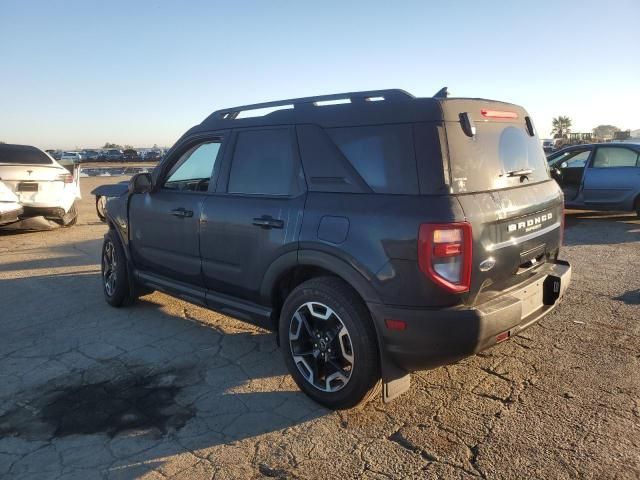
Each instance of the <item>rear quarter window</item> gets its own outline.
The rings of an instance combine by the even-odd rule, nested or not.
[[[388,125],[336,128],[325,129],[328,135],[338,148],[342,154],[374,192],[388,194],[418,194],[419,190],[413,141],[412,124],[400,124],[398,125]]]

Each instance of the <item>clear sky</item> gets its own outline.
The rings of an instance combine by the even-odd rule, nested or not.
[[[101,147],[106,141],[137,146],[171,145],[183,132],[217,108],[294,97],[368,89],[403,88],[417,96],[430,96],[446,84],[453,96],[477,96],[515,102],[530,110],[542,138],[549,135],[552,116],[570,115],[576,131],[589,131],[599,124],[612,124],[622,128],[640,129],[640,0],[492,1],[309,1],[174,1],[0,0],[0,142],[33,144],[43,148]]]

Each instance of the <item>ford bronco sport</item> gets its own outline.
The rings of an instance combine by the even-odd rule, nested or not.
[[[288,370],[300,388],[315,401],[331,408],[349,408],[366,401],[382,389],[383,399],[389,401],[409,388],[409,372],[454,362],[512,337],[539,320],[558,304],[570,281],[571,266],[558,258],[563,230],[563,196],[556,182],[550,178],[542,147],[528,113],[517,105],[481,99],[448,98],[444,88],[432,98],[416,98],[402,90],[369,91],[280,101],[218,110],[184,134],[152,173],[137,173],[126,186],[111,185],[106,210],[109,229],[102,249],[102,273],[105,299],[113,306],[125,305],[146,291],[158,290],[276,331]]]

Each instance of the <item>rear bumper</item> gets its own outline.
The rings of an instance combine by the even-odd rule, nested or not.
[[[42,216],[48,219],[52,219],[61,220],[66,213],[65,209],[61,207],[42,207],[24,206],[24,211],[20,218],[26,218],[33,217]]]
[[[434,367],[450,363],[488,348],[521,332],[538,321],[552,310],[563,296],[570,282],[571,268],[568,262],[559,261],[542,266],[541,270],[520,285],[485,303],[471,307],[459,307],[440,309],[401,308],[378,304],[368,304],[377,328],[384,351],[398,366],[410,371]],[[391,330],[386,327],[385,318],[406,321],[406,330]]]

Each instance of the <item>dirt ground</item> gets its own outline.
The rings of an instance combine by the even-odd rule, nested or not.
[[[0,478],[40,479],[149,478],[221,479],[228,478],[566,478],[640,478],[640,221],[630,214],[568,212],[563,256],[573,264],[573,282],[562,304],[540,323],[514,339],[455,365],[414,374],[409,392],[388,405],[378,400],[359,410],[335,413],[320,407],[301,394],[287,374],[273,334],[157,292],[144,297],[131,308],[109,308],[102,296],[98,261],[105,225],[97,221],[90,189],[120,178],[82,178],[83,194],[78,225],[71,228],[27,233],[0,232]]]

